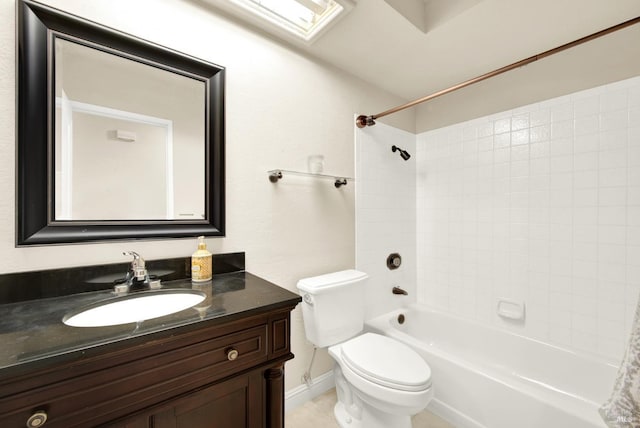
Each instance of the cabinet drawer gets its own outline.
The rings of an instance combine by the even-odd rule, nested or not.
[[[150,355],[115,366],[75,376],[73,366],[67,367],[68,375],[67,380],[17,394],[0,401],[0,427],[24,427],[27,420],[35,410],[44,410],[48,416],[46,427],[56,427],[93,426],[149,406],[254,366],[268,359],[268,324],[261,324],[244,330],[212,338],[197,336],[191,343],[176,339],[154,344],[157,349]]]

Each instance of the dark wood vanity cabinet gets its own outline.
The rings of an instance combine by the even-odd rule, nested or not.
[[[289,347],[291,305],[229,321],[204,322],[148,335],[144,338],[126,339],[100,353],[96,348],[85,355],[0,381],[0,428],[29,427],[27,420],[40,411],[48,418],[44,424],[35,423],[30,426],[58,427],[62,428],[99,426],[137,428],[147,427],[160,428],[267,428],[284,427],[284,363],[293,357]]]

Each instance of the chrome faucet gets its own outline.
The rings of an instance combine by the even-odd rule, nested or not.
[[[146,268],[144,259],[137,253],[133,251],[123,252],[123,255],[128,255],[134,257],[130,268],[125,277],[125,283],[128,287],[129,291],[133,291],[148,288],[150,281],[150,279]]]
[[[392,293],[398,295],[408,295],[407,291],[397,286],[396,286],[392,288]]]

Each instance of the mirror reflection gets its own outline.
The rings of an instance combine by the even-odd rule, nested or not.
[[[123,57],[56,36],[55,41],[55,141],[53,153],[55,164],[54,186],[55,220],[199,220],[205,218],[205,162],[206,126],[205,122],[206,88],[205,82]]]

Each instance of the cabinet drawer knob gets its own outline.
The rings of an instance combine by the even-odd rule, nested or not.
[[[28,419],[25,425],[29,428],[34,428],[43,426],[46,423],[47,419],[47,413],[41,410],[34,412]]]
[[[228,360],[232,361],[238,358],[239,354],[237,350],[233,348],[231,348],[227,350],[227,356]]]

